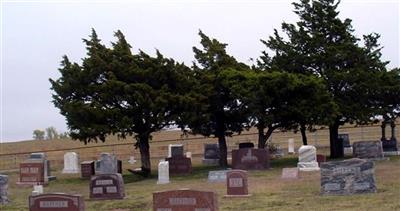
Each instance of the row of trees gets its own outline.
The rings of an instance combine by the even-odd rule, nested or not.
[[[55,127],[51,126],[44,130],[36,129],[33,132],[33,139],[36,140],[43,140],[64,139],[69,137],[67,136],[69,136],[67,132],[62,133],[58,133]]]
[[[133,55],[130,45],[120,30],[115,33],[116,41],[109,47],[104,46],[93,29],[89,39],[84,39],[88,55],[81,64],[71,62],[65,55],[60,68],[61,77],[56,80],[49,79],[52,85],[54,104],[66,118],[71,137],[85,142],[105,140],[108,135],[117,135],[122,138],[133,135],[136,139],[135,146],[140,149],[142,169],[146,176],[150,174],[150,165],[149,142],[151,134],[168,126],[177,125],[185,132],[217,137],[221,153],[220,166],[227,166],[227,147],[225,137],[255,126],[259,132],[258,148],[264,148],[266,141],[275,129],[293,130],[302,132],[303,144],[307,144],[306,131],[313,129],[317,125],[328,125],[330,130],[331,158],[340,156],[337,136],[340,125],[351,123],[365,124],[375,121],[378,114],[389,120],[397,117],[400,105],[400,69],[386,70],[386,62],[381,61],[381,48],[378,43],[379,34],[364,35],[364,44],[360,46],[359,39],[354,36],[350,19],[338,19],[337,4],[334,0],[325,0],[315,1],[303,0],[295,5],[295,13],[299,15],[300,21],[295,24],[282,23],[282,29],[286,37],[282,37],[277,31],[267,39],[262,41],[268,49],[273,51],[272,56],[264,52],[255,65],[249,66],[238,61],[226,52],[227,45],[209,37],[200,31],[201,48],[193,47],[195,61],[191,68],[164,56],[158,51],[154,57],[141,51]]]

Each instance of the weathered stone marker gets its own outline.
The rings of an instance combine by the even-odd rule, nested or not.
[[[83,211],[85,210],[85,206],[83,198],[81,195],[72,195],[61,193],[51,193],[47,194],[42,194],[34,196],[30,196],[29,199],[29,210],[32,211]]]
[[[158,165],[158,180],[157,184],[165,184],[170,183],[169,176],[169,165],[168,161],[160,161]]]
[[[125,196],[124,186],[124,182],[121,174],[117,173],[113,174],[107,174],[95,175],[91,177],[90,186],[90,198],[93,199],[123,199]]]
[[[98,168],[96,171],[98,172],[95,174],[108,174],[119,173],[119,170],[118,161],[115,155],[113,155],[109,153],[101,153],[100,159],[98,162]]]
[[[220,182],[223,183],[221,182],[226,182],[226,177],[228,170],[219,170],[215,171],[209,171],[208,178],[208,182],[212,182],[210,183],[216,182],[216,183]]]
[[[218,207],[217,194],[213,192],[205,191],[200,191],[185,189],[176,190],[157,192],[153,192],[153,210],[156,211],[217,211]]]
[[[381,141],[360,141],[362,142],[357,142],[353,143],[353,156],[357,158],[379,160],[384,158]]]
[[[217,144],[204,144],[204,155],[202,161],[203,164],[212,165],[217,165],[219,162],[219,145]]]
[[[321,164],[321,195],[346,195],[366,193],[375,193],[377,189],[376,189],[374,173],[374,165],[373,161],[355,158],[352,159],[341,161],[326,162]]]
[[[298,167],[300,171],[318,171],[319,169],[317,160],[316,155],[316,149],[314,146],[308,145],[304,145],[299,148],[299,158]]]
[[[297,168],[283,168],[282,170],[282,174],[281,178],[284,179],[290,180],[293,179],[298,179],[299,177],[299,169]]]
[[[263,149],[245,148],[244,148],[236,150],[232,150],[232,165],[234,169],[253,170],[261,170],[270,168],[269,163],[269,154],[267,150]]]
[[[226,179],[227,185],[227,193],[226,197],[246,197],[250,196],[248,192],[248,175],[247,171],[241,170],[232,170],[227,172],[227,181]]]
[[[79,157],[77,153],[73,152],[68,152],[64,154],[64,168],[62,172],[63,173],[70,174],[74,174],[79,173]]]
[[[6,204],[10,202],[9,198],[8,197],[8,176],[6,175],[1,175],[0,173],[0,205],[2,204]]]

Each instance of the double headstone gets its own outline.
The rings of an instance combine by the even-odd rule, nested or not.
[[[52,180],[56,179],[56,177],[55,176],[51,176],[51,173],[50,162],[51,161],[47,160],[47,157],[45,153],[31,153],[29,159],[27,160],[35,160],[39,161],[44,162],[45,168],[44,177],[45,175],[45,180],[49,181]]]
[[[158,192],[153,193],[153,210],[156,211],[217,211],[218,207],[217,194],[213,192],[205,191],[200,191],[185,189],[179,190],[174,190]]]
[[[248,192],[248,175],[247,171],[241,170],[232,170],[227,172],[227,181],[226,179],[227,185],[227,193],[226,197],[246,197],[250,196]]]
[[[29,185],[31,186],[39,184],[45,185],[48,184],[48,179],[45,175],[45,172],[47,172],[47,166],[44,161],[45,160],[27,160],[21,163],[20,164],[20,174],[19,181],[17,181],[17,185]]]
[[[365,193],[375,193],[376,189],[374,173],[374,165],[373,161],[355,158],[349,160],[328,162],[322,163],[321,168],[321,194],[326,195],[345,195]]]
[[[169,177],[169,165],[168,161],[160,161],[158,165],[158,180],[157,184],[166,184],[170,182]]]
[[[29,210],[32,211],[83,211],[85,210],[85,206],[83,197],[80,195],[72,195],[61,193],[51,193],[47,194],[41,194],[29,197]]]
[[[232,150],[232,165],[234,169],[253,170],[259,170],[268,169],[269,167],[269,154],[267,150],[263,149],[246,148],[242,148],[237,150]]]
[[[384,158],[381,141],[364,141],[360,142],[357,142],[353,143],[353,156],[357,158],[379,160]]]
[[[124,182],[121,174],[117,173],[113,173],[115,174],[107,174],[95,175],[91,177],[90,186],[90,198],[93,199],[123,199],[125,195],[124,186]]]
[[[0,205],[3,204],[7,204],[9,202],[8,195],[8,176],[6,175],[1,175],[0,173]]]
[[[62,172],[62,173],[73,174],[79,173],[79,157],[77,153],[73,152],[68,152],[64,154],[64,168]]]
[[[219,150],[219,145],[217,144],[204,144],[204,156],[202,160],[203,164],[212,165],[217,165],[219,162],[220,155]]]
[[[319,169],[317,160],[316,155],[316,149],[314,146],[308,145],[304,145],[299,148],[299,158],[298,167],[300,171],[318,171]]]

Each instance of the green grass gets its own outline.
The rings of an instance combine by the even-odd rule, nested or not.
[[[82,194],[85,200],[86,210],[104,211],[109,210],[152,210],[152,193],[158,191],[186,188],[198,190],[214,190],[218,195],[218,202],[220,210],[333,210],[400,210],[400,157],[391,157],[389,161],[382,161],[376,162],[375,174],[378,190],[376,194],[370,194],[347,196],[320,196],[320,179],[319,172],[301,173],[299,180],[280,180],[281,168],[296,166],[297,160],[293,155],[282,159],[271,160],[271,170],[249,172],[249,192],[253,195],[248,198],[224,198],[226,191],[226,185],[222,183],[207,183],[208,171],[220,168],[200,165],[198,161],[192,162],[196,164],[193,169],[193,173],[189,176],[171,176],[171,184],[157,185],[157,174],[148,179],[125,171],[123,177],[125,182],[126,198],[122,200],[107,200],[97,201],[89,199],[89,181],[80,179],[78,175],[65,175],[58,171],[54,172],[58,179],[50,182],[49,186],[45,187],[45,192],[64,192],[72,194]],[[17,173],[10,173],[9,195],[12,202],[8,205],[0,206],[0,210],[27,210],[28,197],[33,188],[19,188],[14,185],[18,175]]]

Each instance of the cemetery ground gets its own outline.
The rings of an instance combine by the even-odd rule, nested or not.
[[[283,167],[295,167],[297,163],[297,155],[291,155],[272,160],[271,169],[260,171],[249,171],[249,192],[252,196],[245,198],[224,198],[226,187],[226,183],[207,183],[208,171],[220,168],[201,165],[201,157],[193,157],[194,170],[190,176],[170,176],[171,184],[157,185],[156,164],[158,160],[153,160],[154,174],[151,178],[145,179],[132,174],[124,169],[123,176],[125,185],[126,197],[122,200],[89,200],[89,180],[81,180],[78,174],[62,174],[61,169],[55,169],[52,173],[57,176],[57,181],[52,181],[44,189],[44,193],[55,192],[63,192],[71,194],[82,194],[85,200],[86,210],[152,210],[152,193],[158,191],[186,188],[207,191],[215,191],[218,195],[219,210],[400,210],[400,157],[390,157],[390,160],[376,161],[375,174],[378,191],[374,194],[366,194],[347,196],[320,196],[320,172],[301,172],[299,180],[281,180],[281,172]],[[18,177],[18,172],[10,172],[9,195],[12,202],[8,205],[3,205],[0,210],[28,210],[28,198],[33,188],[22,188],[16,187],[15,183]],[[328,148],[323,148],[319,153],[328,154]]]

